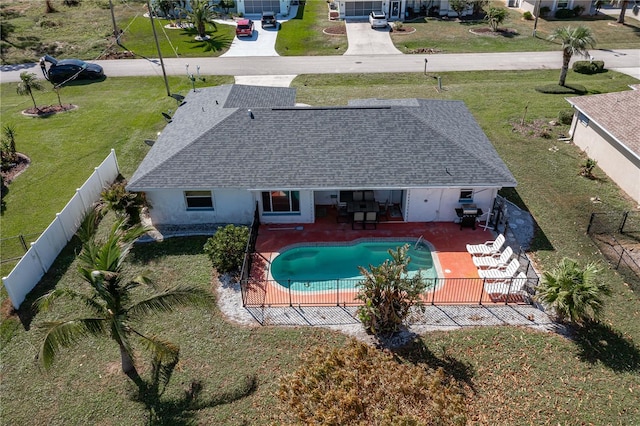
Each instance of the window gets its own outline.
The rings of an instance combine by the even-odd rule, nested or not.
[[[583,113],[579,112],[578,115],[578,120],[583,126],[587,127],[589,124],[589,118],[585,115]]]
[[[213,204],[211,191],[185,191],[184,193],[185,195],[187,210],[204,209],[213,210]]]
[[[460,191],[459,203],[469,203],[473,202],[473,190],[470,190],[464,189]]]
[[[300,213],[299,198],[299,191],[266,191],[262,193],[262,197],[263,211],[271,213]]]
[[[569,0],[558,0],[557,3],[556,8],[559,9],[567,9],[569,5]]]

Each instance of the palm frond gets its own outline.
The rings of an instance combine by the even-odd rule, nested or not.
[[[155,335],[150,336],[146,336],[134,330],[132,330],[139,338],[140,342],[144,348],[152,353],[155,361],[163,363],[169,363],[169,364],[177,362],[179,355],[179,347],[173,343],[167,340],[165,340]]]
[[[84,318],[58,322],[47,322],[38,327],[46,329],[46,334],[41,346],[39,354],[39,359],[42,365],[45,369],[49,369],[61,348],[72,346],[82,338],[91,335],[102,335],[106,332],[105,320],[101,318]]]
[[[127,309],[127,313],[132,317],[141,317],[151,314],[171,312],[178,307],[190,306],[203,307],[210,307],[215,299],[211,293],[200,288],[188,286],[181,286],[168,289],[161,293],[141,301]]]
[[[79,300],[96,314],[101,315],[105,315],[105,306],[94,298],[67,288],[56,289],[38,298],[34,303],[38,310],[44,311],[49,310],[57,299],[64,297],[73,300]]]

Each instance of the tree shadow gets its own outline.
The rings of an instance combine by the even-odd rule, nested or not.
[[[161,242],[153,242],[136,244],[130,253],[130,258],[132,263],[147,264],[152,261],[156,261],[162,258],[169,256],[188,255],[186,256],[202,254],[204,245],[209,237],[205,236],[193,236],[189,237],[177,237],[169,238]]]
[[[412,341],[401,347],[390,349],[397,357],[415,364],[423,364],[433,369],[442,368],[446,375],[452,377],[458,381],[463,382],[468,385],[473,389],[472,379],[475,373],[473,368],[470,364],[459,360],[447,353],[447,349],[444,345],[441,348],[442,355],[439,357],[431,351],[420,337],[416,337]]]
[[[552,244],[533,216],[532,216],[534,231],[533,238],[530,245],[529,250],[533,252],[538,251],[551,251],[555,250]],[[516,189],[517,188],[502,188],[498,193],[521,209],[530,213],[528,208]]]
[[[232,43],[233,39],[225,35],[221,34],[212,35],[212,32],[205,32],[210,37],[205,40],[196,40],[195,38],[198,34],[196,29],[192,28],[182,30],[181,35],[187,36],[191,39],[187,42],[192,50],[197,49],[201,49],[205,52],[217,52],[229,47]]]
[[[249,396],[254,393],[257,388],[257,380],[255,376],[246,376],[242,384],[237,388],[228,392],[218,392],[206,399],[203,397],[204,385],[200,380],[192,380],[181,396],[176,398],[164,398],[163,395],[168,385],[178,360],[177,358],[174,362],[166,364],[157,361],[153,362],[150,380],[142,382],[137,389],[130,393],[131,399],[144,405],[148,413],[148,424],[153,425],[182,426],[190,426],[198,424],[196,416],[198,411],[203,409],[231,403]]]
[[[618,331],[614,329],[609,325],[598,322],[590,321],[575,330],[574,340],[579,350],[578,355],[581,360],[593,364],[599,362],[608,368],[616,372],[636,372],[640,371],[640,349],[635,345],[631,339],[624,336]]]

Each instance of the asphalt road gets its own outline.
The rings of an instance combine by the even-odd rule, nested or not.
[[[166,72],[170,75],[179,75],[186,74],[185,65],[189,63],[191,72],[199,65],[201,75],[222,75],[245,76],[356,73],[406,72],[424,72],[425,66],[428,73],[451,71],[498,70],[561,69],[563,55],[558,51],[551,52],[524,52],[412,55],[379,55],[279,57],[224,57],[192,58],[164,58]],[[142,76],[163,75],[158,59],[94,61],[104,67],[106,76]],[[590,51],[595,60],[603,60],[607,68],[623,71],[640,79],[640,49],[626,50],[595,50]],[[19,74],[23,71],[35,72],[39,77],[41,73],[38,64],[21,64],[0,66],[0,83],[19,81]],[[580,60],[580,56],[573,59]]]

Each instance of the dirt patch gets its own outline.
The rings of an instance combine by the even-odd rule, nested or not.
[[[435,48],[420,48],[416,49],[412,49],[407,51],[407,53],[412,54],[434,54],[441,53],[444,51],[443,50]]]
[[[323,33],[330,35],[346,35],[346,27],[343,25],[336,25],[334,26],[328,27],[324,29],[323,28]]]
[[[563,134],[559,133],[561,128],[558,126],[556,122],[547,122],[540,119],[522,122],[521,120],[511,122],[513,132],[516,132],[525,136],[532,136],[545,139],[552,139],[565,137]]]
[[[29,166],[31,160],[27,156],[17,152],[17,159],[7,170],[3,170],[0,174],[1,174],[4,185],[8,185]]]
[[[58,113],[61,113],[76,109],[78,106],[71,104],[67,104],[63,105],[54,105],[42,106],[35,108],[30,108],[22,111],[23,116],[24,115],[36,117],[43,117],[51,115]]]
[[[478,28],[470,29],[469,32],[478,35],[492,36],[496,37],[500,36],[505,37],[513,37],[519,34],[516,29],[506,28],[499,29],[495,31],[488,27],[484,27],[482,28]]]
[[[407,35],[412,33],[416,31],[417,30],[413,27],[409,26],[403,26],[400,28],[392,28],[392,34],[403,35]]]

